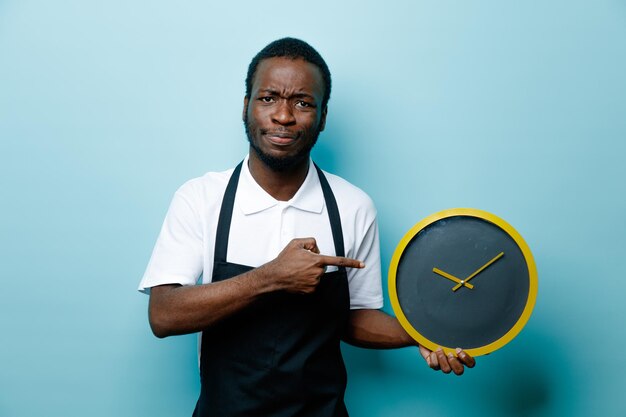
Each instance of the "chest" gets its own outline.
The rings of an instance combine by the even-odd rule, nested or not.
[[[321,213],[314,213],[308,212],[284,205],[278,205],[258,213],[245,215],[235,208],[230,229],[230,234],[227,261],[245,265],[258,266],[275,258],[286,245],[294,238],[312,237],[316,239],[320,252],[329,255],[335,255],[332,233],[327,213],[324,209]]]

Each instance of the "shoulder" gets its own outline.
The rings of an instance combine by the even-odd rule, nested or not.
[[[376,211],[375,206],[371,198],[361,189],[339,176],[324,171],[324,173],[334,194],[338,204],[340,211],[354,214],[358,213],[367,217],[376,217]]]
[[[188,180],[177,189],[175,194],[175,198],[182,199],[193,205],[199,204],[203,205],[207,203],[222,199],[225,190],[228,182],[233,172],[234,168],[218,172],[208,172],[201,176]]]

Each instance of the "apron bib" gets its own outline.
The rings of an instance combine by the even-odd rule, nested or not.
[[[293,294],[278,292],[266,295],[247,307],[208,329],[203,331],[201,349],[201,392],[193,417],[254,417],[347,417],[344,398],[347,376],[340,348],[340,339],[348,319],[350,302],[346,270],[342,267],[336,271],[324,274],[314,294]],[[225,280],[249,271],[252,267],[227,262],[228,241],[235,196],[242,163],[234,169],[225,192],[217,227],[213,275],[213,282]],[[337,204],[331,189],[322,171],[315,165],[322,188],[334,241],[336,256],[345,256],[343,237]]]

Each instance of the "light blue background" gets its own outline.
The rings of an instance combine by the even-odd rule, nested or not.
[[[192,412],[198,389],[195,335],[159,340],[151,335],[147,321],[147,297],[135,292],[174,190],[188,178],[233,166],[247,151],[241,120],[245,71],[252,56],[269,41],[287,35],[301,37],[317,47],[330,65],[334,83],[327,127],[314,154],[320,165],[351,180],[370,194],[378,206],[385,280],[391,254],[400,238],[414,223],[433,212],[452,207],[474,207],[493,212],[514,225],[534,251],[541,283],[534,315],[519,337],[460,378],[429,371],[415,349],[382,352],[345,348],[350,377],[346,402],[354,416],[626,416],[626,333],[625,328],[626,170],[626,1],[579,1],[283,2],[44,1],[0,0],[0,416],[187,416]]]

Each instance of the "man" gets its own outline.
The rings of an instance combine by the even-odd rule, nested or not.
[[[243,118],[250,146],[249,156],[235,169],[220,173],[209,173],[182,186],[175,195],[139,290],[150,292],[149,321],[156,337],[201,332],[201,393],[193,416],[347,416],[343,399],[347,376],[340,351],[340,339],[357,346],[376,348],[397,348],[416,344],[394,318],[378,310],[382,304],[378,233],[373,203],[362,191],[334,175],[323,172],[310,161],[310,152],[325,124],[332,82],[326,63],[312,47],[300,40],[285,37],[268,45],[252,60],[247,73]],[[474,367],[474,359],[463,351],[447,357],[442,351],[432,352],[420,346],[420,352],[431,368],[461,374],[465,366]],[[200,276],[203,284],[195,285]]]

